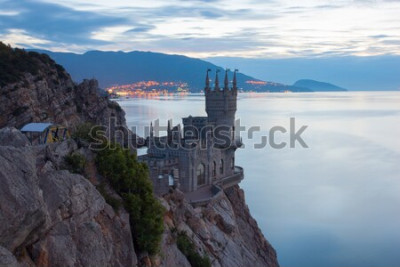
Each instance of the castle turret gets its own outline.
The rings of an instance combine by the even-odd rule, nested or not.
[[[167,135],[167,140],[168,144],[171,144],[172,142],[172,135],[171,122],[172,121],[168,120]]]
[[[237,91],[237,79],[236,74],[238,71],[238,69],[235,69],[234,72],[233,81],[233,85],[232,90]]]
[[[206,92],[206,110],[208,117],[208,121],[213,125],[215,130],[214,135],[217,139],[221,139],[221,135],[223,135],[224,143],[227,143],[227,138],[229,138],[231,142],[233,137],[233,132],[235,120],[235,114],[237,106],[237,92],[235,82],[236,84],[236,79],[234,76],[234,82],[233,87],[230,91],[229,87],[228,70],[226,70],[225,76],[224,87],[223,91],[219,90],[218,75],[218,71],[217,69],[215,85],[215,90]]]
[[[219,80],[218,76],[219,70],[216,70],[215,86],[215,88],[214,90],[216,91],[219,91],[220,87],[219,89]]]
[[[211,70],[212,69],[207,69],[206,76],[205,87],[205,91],[207,91],[205,92],[210,91],[211,87],[210,89],[210,83],[209,74],[208,74]]]
[[[229,69],[226,69],[225,71],[224,86],[224,91],[228,91],[229,90],[229,86],[228,73]]]
[[[152,147],[154,140],[154,134],[153,125],[151,121],[150,126],[149,141],[147,142],[149,142],[148,146],[149,148]]]

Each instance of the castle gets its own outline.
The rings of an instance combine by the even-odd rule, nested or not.
[[[223,89],[219,87],[218,70],[216,72],[215,84],[214,89],[210,87],[209,70],[207,70],[205,85],[206,117],[190,117],[183,118],[183,137],[180,124],[172,128],[168,121],[167,136],[155,137],[152,124],[150,128],[150,135],[147,141],[148,150],[146,155],[140,156],[139,159],[146,162],[149,167],[150,177],[154,185],[155,193],[159,195],[166,194],[171,187],[175,187],[186,193],[195,192],[199,190],[216,192],[239,183],[243,178],[243,169],[235,165],[235,150],[242,145],[240,137],[235,135],[235,115],[237,107],[237,86],[236,69],[234,73],[232,87],[229,86],[228,73],[226,69]]]

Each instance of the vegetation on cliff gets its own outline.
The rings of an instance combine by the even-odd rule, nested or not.
[[[186,257],[190,263],[193,267],[211,267],[211,263],[209,258],[206,256],[202,256],[196,251],[195,246],[188,236],[185,231],[180,231],[177,236],[177,245],[179,249]]]
[[[43,65],[49,65],[55,67],[59,75],[65,76],[65,72],[64,68],[60,65],[56,64],[48,55],[30,51],[29,53],[23,49],[13,48],[4,44],[5,43],[0,42],[0,86],[6,85],[6,84],[20,81],[22,76],[26,73],[31,73],[32,75],[36,75]]]
[[[86,160],[84,156],[78,153],[72,153],[64,157],[64,159],[67,164],[67,168],[71,173],[82,174],[83,174],[85,165],[86,164]]]
[[[152,184],[148,176],[147,164],[138,162],[135,155],[131,154],[129,150],[121,148],[118,144],[114,146],[109,146],[98,153],[96,161],[100,174],[106,178],[117,193],[122,197],[124,206],[130,215],[130,221],[135,248],[141,252],[147,252],[150,254],[155,254],[159,251],[163,230],[164,232],[163,219],[164,209],[158,200],[154,197]]]

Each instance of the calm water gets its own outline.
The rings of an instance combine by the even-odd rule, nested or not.
[[[255,139],[249,139],[246,133],[241,133],[246,147],[236,152],[236,164],[245,167],[245,178],[241,184],[251,211],[265,235],[277,251],[281,266],[319,267],[324,266],[400,266],[400,92],[345,92],[339,93],[274,94],[239,94],[237,118],[246,126],[261,126],[261,132],[255,135]],[[158,117],[162,125],[166,125],[168,119],[173,119],[174,124],[181,122],[180,118],[189,115],[204,115],[204,96],[191,96],[184,98],[165,98],[157,100],[132,99],[119,102],[126,112],[128,126],[139,126],[138,134],[142,134],[142,127]],[[269,146],[262,149],[254,149],[254,144],[259,143],[262,135],[267,136],[269,129],[274,126],[282,126],[289,130],[289,117],[295,117],[297,130],[302,125],[309,125],[302,136],[309,148],[298,147],[294,148],[274,149]],[[289,135],[278,133],[276,142],[289,141]]]

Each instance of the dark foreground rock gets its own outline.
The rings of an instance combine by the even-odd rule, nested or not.
[[[7,266],[15,264],[17,260],[21,266],[134,266],[137,260],[132,241],[128,215],[122,211],[117,215],[92,184],[84,177],[59,168],[61,159],[75,149],[77,145],[71,140],[45,146],[30,146],[24,147],[0,146],[0,266]]]
[[[237,186],[227,189],[220,197],[201,207],[193,207],[184,197],[183,193],[177,189],[159,199],[166,209],[164,220],[165,229],[159,255],[150,258],[145,255],[137,255],[134,249],[129,222],[129,217],[122,207],[117,214],[107,203],[91,182],[93,177],[86,177],[66,171],[64,157],[73,153],[80,153],[90,159],[90,151],[78,147],[73,140],[45,145],[33,146],[25,145],[25,136],[17,130],[7,128],[0,131],[0,136],[6,138],[7,142],[0,140],[1,144],[7,144],[0,147],[0,266],[136,266],[139,262],[149,266],[191,266],[187,258],[177,246],[177,233],[184,232],[193,243],[198,254],[209,258],[212,266],[278,266],[275,250],[265,239],[250,213],[245,201],[243,191]]]

